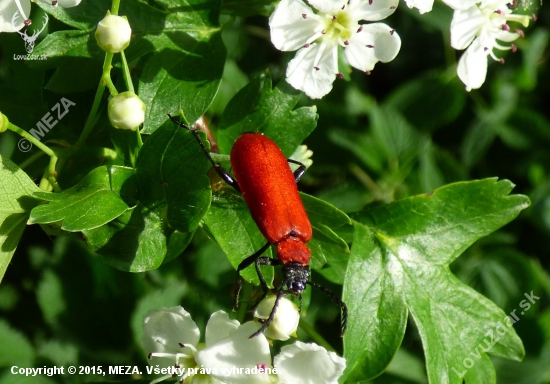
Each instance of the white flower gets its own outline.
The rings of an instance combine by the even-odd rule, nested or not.
[[[0,3],[0,32],[15,32],[26,26],[30,25],[31,21],[29,18],[31,10],[31,0],[2,0]],[[47,0],[42,0],[43,3],[48,3],[55,6],[58,5],[64,8],[68,8],[73,7],[79,4],[82,0],[59,0],[55,1]]]
[[[271,39],[276,48],[283,51],[298,51],[294,59],[290,61],[286,73],[287,80],[294,88],[302,90],[311,98],[320,98],[329,93],[336,76],[343,76],[338,73],[338,48],[343,47],[345,57],[350,65],[364,72],[370,72],[378,61],[389,62],[395,58],[401,46],[401,41],[396,32],[384,23],[359,24],[361,20],[376,21],[386,18],[394,12],[398,4],[398,0],[308,0],[310,4],[319,11],[315,12],[301,0],[281,0],[270,17]]]
[[[0,32],[16,32],[26,25],[30,25],[30,21],[29,19],[31,8],[30,0],[9,0],[9,1],[0,1]]]
[[[227,314],[222,311],[215,312],[211,317],[206,327],[205,345],[199,344],[199,331],[189,314],[181,307],[172,307],[150,312],[145,316],[143,326],[145,335],[141,338],[141,344],[148,353],[153,372],[163,370],[164,375],[153,381],[152,384],[174,377],[191,384],[268,384],[276,383],[310,384],[335,384],[345,369],[346,360],[318,345],[299,342],[283,347],[280,354],[273,359],[275,367],[271,369],[271,359],[268,342],[263,333],[249,340],[250,335],[259,329],[258,323],[250,322],[240,325],[238,321],[229,319]]]
[[[126,18],[119,16],[109,14],[99,22],[95,34],[95,38],[100,48],[107,52],[116,53],[120,52],[128,47],[131,39],[131,28]]]
[[[337,384],[339,378],[342,374],[346,366],[346,360],[333,352],[329,352],[324,348],[315,344],[308,344],[297,341],[295,344],[284,346],[281,350],[280,354],[274,358],[274,363],[280,382],[298,384],[318,384],[322,383],[331,384]]]
[[[409,8],[417,8],[421,14],[431,11],[433,6],[434,0],[404,0]],[[443,2],[453,9],[466,9],[476,4],[480,0],[443,0]]]
[[[268,338],[274,340],[288,340],[292,336],[296,337],[296,332],[298,325],[300,316],[298,307],[293,302],[283,296],[279,301],[274,317],[272,321],[263,334]],[[259,319],[266,320],[272,312],[277,295],[270,295],[261,301],[255,310],[254,317]]]
[[[496,49],[503,50],[515,49],[514,45],[509,46],[501,45],[497,40],[504,42],[511,42],[523,35],[522,31],[516,28],[512,33],[507,21],[518,22],[527,28],[529,21],[529,17],[525,15],[513,15],[509,6],[509,0],[484,0],[478,5],[474,5],[464,10],[455,10],[451,25],[451,46],[456,49],[467,49],[460,59],[457,68],[458,76],[466,86],[467,91],[481,87],[485,80],[487,71],[487,55],[491,56],[495,60],[504,63],[503,59],[498,58],[492,50]]]
[[[136,94],[130,91],[126,91],[115,96],[108,102],[108,115],[112,125],[116,128],[134,130],[141,124],[142,124],[145,118],[146,105]]]
[[[270,384],[272,379],[270,375],[263,373],[249,374],[230,371],[233,367],[258,370],[258,367],[271,367],[271,358],[267,339],[262,334],[250,340],[250,335],[259,329],[259,324],[251,322],[240,325],[238,321],[229,319],[227,314],[222,311],[215,312],[211,317],[206,327],[205,346],[198,344],[200,333],[190,314],[181,307],[172,307],[149,312],[145,317],[143,325],[144,335],[141,340],[141,345],[148,353],[151,365],[166,369],[173,368],[163,376],[154,381],[155,383],[171,377],[178,377],[182,380],[193,376],[192,382],[211,383],[246,384]],[[195,374],[194,368],[199,369]],[[173,370],[176,366],[179,370]]]

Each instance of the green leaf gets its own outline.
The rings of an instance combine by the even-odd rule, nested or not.
[[[447,123],[453,122],[462,111],[466,100],[466,95],[463,84],[455,77],[450,81],[439,74],[429,73],[423,76],[414,78],[409,82],[404,84],[391,93],[384,103],[386,105],[400,111],[407,119],[412,124],[423,131],[431,131]]]
[[[84,2],[78,5],[78,7],[65,8],[60,6],[54,6],[49,2],[38,2],[37,5],[39,6],[56,19],[79,30],[88,31],[95,28],[100,20],[106,15],[106,11],[110,8],[110,2],[106,0],[97,0],[90,2]]]
[[[75,365],[78,364],[78,360],[79,350],[75,344],[64,342],[57,340],[49,340],[41,343],[41,344],[37,349],[37,353],[40,357],[49,359],[51,361],[55,364],[59,366]]]
[[[193,233],[181,233],[166,225],[163,219],[156,210],[150,210],[139,203],[137,206],[129,210],[111,222],[98,228],[90,230],[84,230],[83,234],[88,245],[91,250],[104,257],[109,264],[118,269],[131,272],[142,272],[158,268],[164,262],[179,255],[186,248],[190,241]]]
[[[221,33],[217,33],[207,40],[201,41],[194,40],[182,32],[174,34],[173,39],[180,42],[182,46],[177,49],[166,49],[154,55],[146,64],[139,84],[139,96],[147,104],[146,117],[144,124],[143,133],[152,133],[166,120],[168,112],[176,113],[181,109],[185,112],[185,116],[190,122],[194,122],[207,110],[215,96],[221,80],[226,52],[221,37]]]
[[[310,267],[316,270],[328,280],[337,284],[343,284],[347,265],[349,258],[350,251],[346,242],[342,239],[333,231],[329,228],[323,225],[317,225],[313,224],[313,236],[308,245],[311,251],[311,256]]]
[[[32,195],[40,190],[29,177],[10,160],[0,155],[0,266],[0,281],[2,280],[25,227],[31,209],[40,203],[40,200]]]
[[[234,142],[243,132],[261,132],[276,142],[286,156],[290,157],[307,136],[312,132],[316,125],[317,116],[315,107],[303,107],[293,110],[300,98],[301,93],[282,80],[273,90],[271,78],[268,73],[264,73],[252,81],[240,91],[235,96],[228,104],[221,118],[218,133],[218,144],[221,153],[229,153]]]
[[[105,257],[108,263],[121,270],[139,272],[158,268],[161,264],[178,256],[187,247],[195,230],[210,206],[211,196],[210,183],[206,173],[210,165],[192,134],[172,123],[168,122],[152,134],[141,148],[138,157],[135,170],[140,187],[139,204],[105,225],[95,229],[82,231],[89,247],[95,252]]]
[[[349,225],[352,223],[350,218],[343,212],[327,202],[306,194],[300,193],[301,198],[313,228],[313,236],[308,245],[311,251],[311,257],[310,268],[318,270],[326,278],[331,281],[339,284],[343,284],[345,271],[349,256],[349,248],[346,242],[335,233],[334,230],[344,225]]]
[[[105,224],[119,216],[127,210],[138,194],[138,188],[134,169],[120,166],[103,166],[93,170],[75,186],[60,193],[39,193],[35,194],[51,203],[36,207],[32,210],[29,222],[43,224],[63,221],[61,226],[63,230],[74,232],[96,228]]]
[[[192,134],[188,131],[171,122],[168,122],[152,134],[140,150],[136,164],[136,172],[142,192],[140,202],[149,209],[157,211],[158,216],[166,220],[168,225],[182,232],[191,232],[195,230],[210,206],[211,196],[210,182],[207,176],[207,172],[211,165]]]
[[[247,257],[253,254],[266,244],[267,240],[263,237],[256,224],[253,220],[243,198],[235,193],[231,192],[223,192],[213,194],[212,205],[204,218],[204,222],[215,239],[222,249],[227,255],[232,266],[236,269],[241,262]],[[260,283],[253,265],[243,271],[241,274],[244,279],[257,285]],[[267,267],[262,267],[262,271],[269,285],[273,279],[273,268]],[[267,249],[263,256],[271,257],[271,249]]]
[[[11,327],[7,321],[3,319],[0,319],[0,338],[2,341],[2,348],[0,348],[0,367],[9,367],[15,365],[26,367],[31,367],[34,361],[35,357],[33,346],[27,339],[23,333]]]
[[[532,32],[526,42],[519,43],[519,47],[523,53],[523,66],[522,66],[518,76],[515,77],[515,81],[519,88],[526,91],[531,91],[537,86],[537,78],[539,69],[543,69],[543,55],[550,39],[550,32],[546,29],[539,29]]]
[[[50,269],[46,269],[43,274],[41,281],[38,283],[36,291],[37,301],[46,322],[53,326],[58,325],[58,318],[67,311],[67,304],[63,295],[63,284],[59,275]]]
[[[479,117],[468,129],[461,147],[462,160],[467,166],[471,166],[477,163],[487,150],[492,143],[495,137],[510,115],[516,108],[519,98],[518,89],[514,86],[505,82],[496,83],[495,97],[494,106],[489,110],[482,110],[478,111]]]
[[[441,188],[430,194],[412,197],[374,208],[357,215],[354,240],[344,286],[344,300],[349,306],[349,330],[344,339],[345,355],[348,361],[346,375],[349,380],[367,380],[380,374],[388,364],[399,347],[405,331],[407,315],[409,310],[417,326],[424,346],[428,375],[431,383],[462,383],[463,375],[468,383],[494,383],[494,370],[483,348],[493,355],[519,360],[523,357],[524,349],[505,313],[489,300],[461,282],[449,271],[449,264],[476,240],[494,231],[510,221],[529,205],[529,198],[521,195],[508,195],[514,185],[506,180],[487,179],[478,181],[455,183]],[[491,333],[495,334],[493,348],[487,349]],[[499,327],[504,327],[504,334],[500,333]]]
[[[343,130],[330,131],[330,137],[333,142],[349,150],[355,155],[368,167],[380,173],[384,172],[384,167],[395,169],[402,175],[407,175],[418,154],[423,148],[426,139],[409,124],[402,114],[391,106],[380,106],[373,104],[370,108],[369,113],[371,120],[370,131],[357,133]]]
[[[35,69],[55,69],[54,73],[49,79],[45,86],[45,88],[51,91],[64,94],[72,92],[78,92],[86,90],[98,85],[102,70],[102,62],[103,54],[96,42],[92,32],[88,31],[72,30],[56,31],[50,34],[34,49],[33,54],[46,56],[47,60],[35,60],[30,63],[30,66]],[[74,69],[78,67],[78,71]]]
[[[309,218],[312,223],[322,223],[322,225],[332,228],[336,228],[346,224],[352,224],[351,220],[345,213],[329,203],[310,195],[300,192],[300,196],[306,210]]]
[[[155,52],[145,65],[139,84],[139,96],[147,105],[143,133],[152,133],[167,120],[167,112],[177,113],[181,108],[189,122],[194,122],[208,109],[216,94],[223,74],[226,52],[218,25],[218,19],[221,0],[211,1],[197,0],[199,1],[188,1],[186,6],[178,2],[165,1],[165,6],[174,7],[166,18],[165,25],[159,27],[166,30],[160,37],[157,31],[144,31],[148,42],[153,44],[153,49],[147,44],[135,49],[140,53],[130,52],[130,56],[134,57],[149,52]]]
[[[277,2],[274,0],[224,0],[222,7],[222,13],[224,13],[240,17],[243,17],[257,15],[269,16],[273,11]]]

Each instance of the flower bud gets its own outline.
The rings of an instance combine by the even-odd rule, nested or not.
[[[299,321],[299,308],[293,302],[286,298],[283,297],[279,300],[273,320],[267,328],[264,334],[267,338],[274,340],[288,340],[291,335],[295,337]],[[260,302],[255,311],[254,317],[259,319],[266,320],[269,316],[275,304],[276,296],[274,295],[270,295]]]
[[[8,129],[9,125],[9,121],[7,117],[8,116],[6,116],[0,112],[0,133],[4,132]]]
[[[115,96],[108,102],[108,113],[111,124],[116,128],[135,130],[138,126],[144,122],[146,106],[144,102],[134,93],[130,91],[126,91]]]
[[[95,35],[96,40],[100,48],[107,52],[114,53],[120,52],[129,46],[131,35],[131,28],[126,18],[120,16],[108,14],[106,17],[99,22]]]

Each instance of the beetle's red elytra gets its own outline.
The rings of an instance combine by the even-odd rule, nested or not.
[[[277,145],[270,138],[258,133],[245,133],[238,138],[232,148],[230,157],[232,168],[245,201],[249,207],[252,217],[265,238],[272,244],[277,245],[277,255],[283,264],[298,262],[304,266],[309,264],[311,252],[305,244],[312,238],[312,230],[310,222],[300,197],[294,175],[285,157]]]

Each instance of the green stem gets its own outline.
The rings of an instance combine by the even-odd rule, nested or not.
[[[104,80],[106,76],[105,77],[106,72],[110,82],[110,71],[113,53],[106,53],[104,61],[103,70],[103,74],[100,80],[94,99],[93,104],[87,119],[85,123],[84,128],[79,138],[73,147],[75,151],[80,147],[81,147],[91,132],[97,118],[97,114],[103,95],[107,82]],[[112,84],[112,80],[110,83]]]
[[[52,149],[42,143],[33,136],[19,127],[10,122],[7,128],[12,131],[17,133],[29,141],[41,150],[50,157],[50,161],[48,167],[44,172],[42,179],[40,183],[40,188],[44,190],[48,190],[48,183],[50,184],[54,191],[59,192],[61,190],[56,180],[56,166],[58,158]],[[33,161],[37,159],[33,156]]]
[[[120,0],[113,0],[112,3],[111,10],[111,14],[116,15],[118,15],[119,8],[120,2]]]
[[[300,318],[299,327],[303,330],[310,336],[313,341],[327,349],[329,351],[335,352],[334,348],[310,325],[307,322]]]
[[[112,96],[116,96],[118,93],[113,83],[111,78],[110,73],[112,66],[112,60],[114,56],[114,53],[106,52],[106,54],[103,67],[103,73],[100,81],[105,84],[108,88]]]
[[[121,51],[122,67],[124,79],[128,90],[132,92],[133,93],[135,93],[129,69],[126,58],[124,52],[125,51]]]
[[[139,129],[136,129],[137,138],[138,146],[138,151],[143,145],[143,143],[141,135]]]
[[[29,141],[34,145],[40,149],[49,156],[51,157],[55,157],[56,156],[52,149],[42,143],[29,133],[10,122],[8,128],[9,129],[17,133]]]
[[[48,174],[47,175],[47,179],[55,192],[60,192],[61,190],[58,183],[57,184],[56,175],[57,175],[56,168],[56,164],[58,160],[57,156],[53,155],[50,159],[49,165],[47,170]]]

